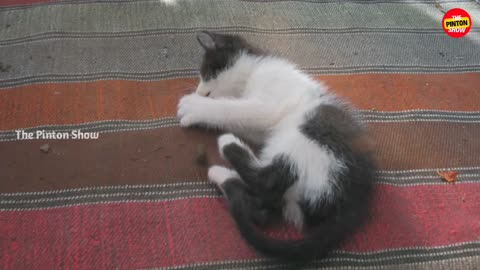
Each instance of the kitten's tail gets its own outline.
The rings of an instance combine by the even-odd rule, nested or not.
[[[252,209],[247,202],[252,199],[247,189],[240,182],[234,180],[224,184],[224,190],[228,198],[229,207],[233,217],[241,234],[246,241],[260,252],[268,256],[289,260],[305,260],[324,257],[339,244],[349,231],[348,227],[352,227],[351,224],[345,227],[343,222],[338,223],[338,220],[327,221],[314,228],[314,232],[303,239],[295,240],[283,240],[271,238],[259,231],[254,223],[252,219]]]
[[[340,237],[339,233],[335,231],[334,227],[329,227],[325,226],[314,234],[310,235],[306,238],[297,240],[283,240],[271,238],[260,232],[250,220],[239,204],[234,204],[231,211],[239,229],[242,235],[252,246],[265,255],[282,259],[293,260],[304,260],[316,257],[320,258],[326,256],[331,250],[335,248],[339,241]]]

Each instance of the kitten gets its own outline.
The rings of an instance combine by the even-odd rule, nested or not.
[[[252,46],[238,35],[226,35],[209,32],[199,32],[197,38],[205,53],[201,67],[201,80],[195,93],[183,97],[178,104],[178,116],[183,127],[198,125],[220,129],[233,133],[220,136],[217,140],[221,156],[231,164],[233,169],[213,165],[208,172],[209,179],[217,185],[227,198],[231,213],[243,237],[259,251],[269,256],[291,259],[305,259],[324,256],[363,224],[366,218],[373,174],[373,163],[363,145],[365,130],[348,104],[338,98],[319,82],[314,80],[286,60],[267,54]],[[255,228],[260,225],[268,225],[279,217],[309,233],[302,240],[283,240],[269,238]],[[258,157],[238,136],[262,146]]]

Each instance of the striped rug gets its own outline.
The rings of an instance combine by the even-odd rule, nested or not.
[[[301,269],[454,269],[468,270],[480,269],[480,6],[476,1],[424,0],[180,0],[174,1],[142,0],[1,0],[0,5],[0,269]],[[357,106],[370,129],[376,144],[376,157],[380,165],[375,186],[371,222],[326,259],[302,265],[292,265],[261,257],[241,239],[220,194],[206,179],[206,168],[194,160],[200,144],[205,147],[209,164],[220,163],[215,143],[216,134],[205,130],[180,128],[174,114],[178,98],[195,88],[201,52],[194,35],[200,29],[242,34],[255,43],[290,59]],[[461,39],[450,38],[443,31],[441,23],[444,12],[456,6],[469,12],[473,25],[469,34]],[[69,133],[76,130],[98,133],[99,138],[90,140],[56,139],[20,140],[18,130],[28,133],[45,132]],[[436,171],[457,171],[458,176],[455,184],[443,182]]]

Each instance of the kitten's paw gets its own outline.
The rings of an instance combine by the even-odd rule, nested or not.
[[[237,178],[239,178],[238,174],[233,170],[220,166],[216,165],[209,167],[208,173],[208,177],[210,181],[220,186],[228,179]]]
[[[221,135],[218,139],[218,146],[220,154],[223,159],[225,159],[224,150],[225,147],[229,145],[234,144],[239,146],[243,148],[251,153],[251,152],[250,148],[237,137],[235,135],[231,134],[223,134],[225,135]]]
[[[207,106],[205,104],[205,98],[195,94],[191,94],[181,98],[178,105],[177,110],[177,116],[180,121],[180,125],[183,127],[191,126],[197,124],[201,124],[204,117],[205,111]]]
[[[239,138],[234,135],[230,133],[226,134],[224,134],[218,137],[218,145],[219,149],[221,149],[230,144],[238,144],[242,146],[245,144],[239,139]]]

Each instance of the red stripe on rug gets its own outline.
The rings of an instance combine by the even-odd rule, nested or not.
[[[0,212],[0,264],[5,269],[112,269],[118,267],[125,269],[182,265],[192,263],[247,259],[256,258],[255,253],[241,238],[228,213],[223,199],[198,198],[146,203],[120,203],[70,207],[55,209]],[[397,187],[382,185],[376,186],[372,221],[342,248],[348,251],[365,252],[406,247],[431,247],[469,241],[477,241],[480,234],[480,215],[478,211],[478,202],[480,191],[480,184],[441,184],[427,186]]]

